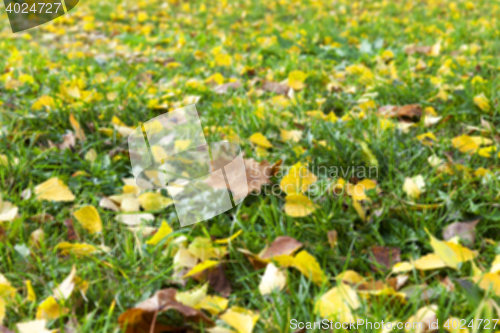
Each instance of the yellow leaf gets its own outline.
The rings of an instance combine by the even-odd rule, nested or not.
[[[266,267],[266,269],[259,285],[259,290],[262,295],[270,294],[273,290],[277,289],[278,291],[283,289],[286,285],[286,278],[285,274],[272,263],[269,263]]]
[[[477,150],[477,154],[480,156],[484,157],[489,158],[491,157],[491,153],[497,151],[497,148],[494,146],[490,146],[482,148],[481,148]]]
[[[16,293],[16,290],[6,278],[1,273],[0,275],[0,299],[3,298],[13,298]]]
[[[18,207],[7,201],[2,201],[1,195],[0,197],[0,222],[12,221],[17,215],[18,213]]]
[[[496,296],[500,296],[500,275],[495,273],[487,273],[482,276],[477,276],[473,277],[474,283],[478,283],[479,287],[485,290],[491,290]]]
[[[0,298],[0,324],[2,324],[5,318],[6,310],[6,303],[4,299],[2,298]]]
[[[52,97],[44,95],[45,96],[41,96],[32,106],[32,109],[36,111],[43,109],[43,107],[46,107],[48,110],[49,111],[55,108],[55,105],[54,100]]]
[[[32,286],[32,284],[30,280],[26,280],[25,282],[27,293],[26,299],[31,302],[35,302],[36,300],[36,295]]]
[[[153,235],[153,237],[146,242],[146,244],[151,245],[155,245],[157,244],[163,239],[173,232],[172,228],[169,225],[166,221],[162,221],[162,223],[160,227],[157,232]]]
[[[280,130],[281,134],[281,139],[285,142],[290,141],[295,142],[299,142],[302,136],[302,131],[298,130],[293,130],[289,131],[282,129]]]
[[[430,238],[430,244],[433,249],[435,254],[449,267],[456,269],[458,268],[458,263],[460,262],[459,258],[453,249],[445,242],[439,240],[434,237],[425,229],[428,234]]]
[[[78,256],[83,256],[92,254],[98,251],[98,249],[94,246],[89,244],[83,243],[77,243],[61,242],[55,247],[59,250],[60,250],[62,255],[67,255],[71,253],[72,253]]]
[[[82,227],[88,231],[92,234],[102,232],[102,222],[99,214],[96,208],[92,206],[88,205],[81,208],[73,213],[74,216],[82,226]]]
[[[360,146],[363,160],[369,165],[367,166],[374,166],[378,167],[379,163],[376,157],[371,150],[366,142],[360,141],[358,143]]]
[[[420,194],[424,192],[425,190],[425,182],[422,176],[423,175],[419,175],[409,178],[405,178],[405,182],[403,186],[403,189],[409,197],[415,199],[419,198]]]
[[[19,331],[19,333],[49,333],[53,332],[52,330],[48,330],[45,328],[48,322],[44,319],[40,320],[36,320],[28,322],[22,323],[17,323],[16,326]]]
[[[231,309],[227,310],[224,314],[220,316],[220,320],[221,319],[236,330],[239,333],[251,333],[255,325],[259,318],[259,315],[255,314],[251,311],[240,307],[232,307]]]
[[[222,53],[216,56],[215,60],[217,64],[217,66],[230,66],[232,62],[232,60],[230,56],[226,54],[222,54]]]
[[[497,255],[494,260],[490,269],[490,273],[496,273],[500,272],[500,255]]]
[[[183,292],[177,292],[175,296],[176,301],[180,302],[184,305],[191,307],[194,307],[200,303],[207,295],[208,288],[208,284],[204,284],[203,286],[187,291]]]
[[[418,270],[423,270],[421,271],[439,269],[447,267],[447,265],[438,255],[434,254],[429,254],[420,258],[414,262],[413,261],[413,266]]]
[[[68,201],[74,201],[75,197],[68,187],[59,179],[57,177],[53,177],[39,185],[35,187],[35,192],[37,200]]]
[[[397,263],[394,265],[391,273],[398,273],[407,272],[413,270],[413,266],[411,263],[407,262],[399,262],[401,263]]]
[[[325,275],[315,257],[308,253],[307,251],[303,250],[296,255],[293,263],[293,267],[297,269],[304,275],[309,278],[314,282],[319,285],[325,280]]]
[[[432,146],[437,140],[436,136],[431,132],[428,132],[417,136],[416,138],[420,141],[421,141],[423,145]]]
[[[465,153],[474,153],[478,150],[481,145],[491,145],[493,140],[479,136],[474,136],[462,135],[452,139],[452,145],[456,148]]]
[[[86,140],[86,137],[83,130],[78,122],[75,118],[73,114],[70,114],[69,121],[75,132],[75,135],[78,140],[82,141],[82,142]]]
[[[212,242],[211,239],[203,237],[196,237],[191,243],[188,248],[188,251],[198,258],[202,261],[209,259],[215,258],[219,259],[227,252],[225,247],[215,247]]]
[[[293,71],[291,71],[288,76],[288,84],[292,89],[296,90],[300,90],[304,88],[305,86],[304,82],[308,75],[301,71],[297,70]]]
[[[217,296],[211,296],[209,295],[204,298],[201,302],[194,306],[195,309],[202,309],[206,310],[212,314],[212,315],[216,315],[225,310],[226,309],[229,302],[226,298],[221,297]]]
[[[346,270],[346,271],[340,274],[335,278],[343,282],[347,282],[355,285],[360,283],[364,281],[364,278],[356,272],[352,270]]]
[[[240,235],[243,231],[244,230],[239,230],[238,232],[234,233],[231,237],[223,239],[215,240],[215,243],[218,244],[227,244],[233,240]]]
[[[347,284],[340,283],[338,287],[334,287],[324,294],[315,304],[315,313],[324,318],[331,320],[338,320],[342,322],[356,321],[351,311],[360,307],[358,296],[354,290]]]
[[[299,162],[291,167],[287,175],[281,180],[280,185],[281,189],[288,195],[293,194],[298,194],[306,192],[309,188],[311,184],[315,183],[317,180],[317,176],[310,172],[306,166]]]
[[[52,295],[46,299],[38,306],[37,311],[36,318],[39,319],[53,320],[58,318],[62,315],[69,312],[69,310],[62,307]]]
[[[92,163],[97,159],[97,152],[92,148],[85,154],[84,159]]]
[[[316,205],[306,196],[302,194],[291,194],[286,196],[286,202],[284,207],[286,214],[292,217],[304,217],[309,215],[316,210]]]
[[[147,211],[153,211],[160,210],[164,209],[173,204],[172,199],[164,197],[160,193],[154,192],[147,192],[139,195],[139,202],[142,207]]]
[[[486,97],[484,93],[480,93],[482,94],[477,95],[473,98],[474,104],[479,107],[482,111],[487,112],[489,112],[491,109],[490,102],[488,98]]]
[[[253,134],[249,139],[251,142],[263,148],[272,148],[273,146],[269,141],[262,133],[258,132],[258,133]]]
[[[211,260],[207,260],[203,262],[198,264],[195,266],[185,275],[182,277],[185,278],[194,275],[195,275],[207,269],[215,266],[219,264],[219,262],[217,261]]]

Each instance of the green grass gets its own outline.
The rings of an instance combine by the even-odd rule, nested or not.
[[[2,38],[0,42],[0,153],[19,163],[0,166],[0,192],[3,199],[19,206],[19,218],[0,225],[0,271],[18,291],[9,304],[4,326],[14,330],[16,323],[35,319],[38,304],[67,276],[75,263],[80,278],[89,282],[86,300],[75,292],[66,305],[71,311],[48,325],[65,333],[64,324],[74,317],[79,325],[77,332],[119,332],[118,316],[159,289],[171,287],[186,291],[200,284],[190,279],[183,288],[172,281],[172,247],[147,245],[114,219],[116,213],[98,208],[104,225],[102,236],[92,236],[74,221],[80,242],[111,247],[109,252],[87,257],[61,256],[54,247],[68,238],[64,221],[72,216],[73,207],[86,204],[98,207],[100,197],[121,193],[124,178],[132,177],[124,138],[114,131],[110,137],[98,130],[110,127],[113,115],[132,127],[169,110],[187,104],[186,96],[201,96],[197,106],[204,127],[230,127],[239,137],[246,157],[273,162],[281,159],[286,167],[305,160],[315,166],[367,166],[357,141],[366,141],[379,163],[377,182],[383,193],[371,193],[369,222],[361,221],[349,198],[325,194],[312,199],[320,206],[310,217],[293,218],[284,214],[285,195],[249,196],[241,206],[208,221],[181,228],[173,206],[157,214],[153,227],[165,220],[175,229],[173,237],[184,235],[190,241],[199,235],[225,238],[241,229],[243,233],[230,244],[225,271],[231,284],[230,304],[260,312],[254,332],[291,332],[289,320],[319,321],[313,303],[335,284],[335,277],[347,268],[382,281],[390,272],[372,272],[373,259],[369,250],[374,244],[400,248],[403,261],[433,252],[424,228],[440,239],[445,225],[480,217],[474,248],[481,253],[474,263],[486,272],[497,253],[500,227],[498,155],[490,158],[465,154],[452,146],[452,138],[468,132],[466,126],[479,126],[482,118],[491,123],[495,131],[483,134],[498,144],[498,56],[497,5],[484,1],[474,2],[474,9],[467,9],[464,1],[457,2],[457,12],[449,7],[455,2],[442,0],[433,2],[329,1],[266,2],[262,4],[250,1],[207,2],[201,12],[202,1],[167,3],[155,1],[117,3],[82,2],[65,17],[15,36],[9,31],[6,14],[2,14]],[[482,300],[499,298],[474,287],[449,291],[439,282],[446,277],[468,280],[472,275],[471,263],[465,263],[460,270],[445,269],[410,273],[406,285],[407,301],[401,304],[392,296],[369,297],[356,312],[361,319],[404,321],[424,305],[435,304],[439,306],[438,317],[440,323],[451,317],[469,319],[499,316],[478,305]],[[263,270],[256,272],[238,248],[246,248],[256,254],[282,234],[298,239],[317,260],[329,278],[329,284],[317,286],[295,269],[288,269],[287,288],[270,296],[261,296],[258,287]],[[366,118],[336,123],[312,119],[305,114],[313,109],[345,117],[368,92],[377,106],[416,104],[433,107],[447,121],[427,128],[420,122],[406,133],[398,130],[380,130],[380,118],[373,109],[366,111]],[[255,78],[283,81],[293,69],[308,73],[305,90],[295,92],[295,99],[282,109],[273,102],[274,93],[258,94],[251,81]],[[77,197],[73,203],[48,202],[22,198],[22,191],[55,176],[63,180]],[[492,171],[491,179],[440,174],[426,162],[432,154],[476,170],[481,166]],[[428,186],[418,203],[445,203],[440,209],[417,211],[405,206],[404,179],[421,174]],[[72,112],[83,128],[88,140],[78,143],[73,151],[48,148],[48,140],[60,144],[63,134],[73,130],[68,120]],[[202,81],[216,73],[242,81],[244,87],[220,96]],[[81,79],[81,90],[94,93],[89,101],[76,101],[61,94],[62,85]],[[440,56],[408,55],[403,50],[407,44],[433,45],[441,40]],[[247,138],[258,131],[264,134],[274,145],[261,159]],[[357,75],[343,74],[346,67],[362,63],[376,75],[371,85],[364,85]],[[304,129],[300,143],[281,142],[279,134],[282,129]],[[217,66],[211,51],[220,45],[232,58],[232,66]],[[483,92],[489,97],[493,111],[484,114],[474,103],[473,97]],[[55,98],[55,108],[34,110],[32,104],[44,94]],[[423,145],[415,137],[431,130],[439,139],[433,147]],[[24,280],[32,281],[37,297],[36,303],[25,300]],[[9,90],[8,77],[19,81],[22,73],[30,75],[34,81]],[[38,248],[30,243],[30,234],[40,227],[46,236]],[[327,231],[337,230],[339,243],[333,250],[328,244]],[[53,215],[53,221],[38,223],[29,218],[42,213]],[[327,84],[337,76],[344,90],[328,91]],[[93,148],[99,156],[93,164],[83,157]],[[441,86],[450,95],[447,101],[435,98]],[[394,59],[385,63],[380,56],[387,50],[393,51]],[[428,65],[422,72],[412,70],[420,58]],[[200,88],[186,86],[187,79],[199,79]],[[255,76],[240,73],[243,66],[254,68]],[[151,100],[169,105],[166,109],[152,108]],[[260,104],[264,108],[265,120],[254,115]],[[463,45],[479,44],[478,53],[466,50]],[[24,257],[15,247],[27,246],[31,253]],[[383,67],[393,65],[399,77],[395,78]],[[181,66],[170,69],[166,63],[172,57]],[[449,73],[439,69],[448,61],[454,66]],[[221,140],[221,135],[214,131],[207,137],[212,141]],[[137,21],[139,11],[150,15],[143,23]],[[338,43],[338,47],[324,46],[327,37]],[[487,81],[483,84],[470,82],[475,75]],[[71,177],[76,171],[85,171],[88,176]],[[125,13],[125,17],[113,20],[112,13]],[[362,44],[370,45],[371,53],[357,47]],[[428,299],[417,290],[428,287]],[[112,92],[118,95],[112,102],[105,95]],[[276,39],[267,47],[263,37]],[[294,149],[299,146],[305,150],[300,157]],[[195,57],[195,51],[205,52],[202,58]],[[316,144],[325,139],[327,147]],[[439,77],[440,87],[432,82]]]

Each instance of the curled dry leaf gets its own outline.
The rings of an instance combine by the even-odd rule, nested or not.
[[[419,121],[423,111],[420,105],[418,104],[410,104],[408,105],[402,106],[397,109],[397,115],[399,119],[399,120],[418,121]]]
[[[370,250],[377,264],[371,264],[372,270],[378,270],[382,267],[388,269],[390,269],[396,263],[400,262],[400,253],[401,253],[400,249],[395,247],[377,246],[371,246]]]
[[[73,224],[73,220],[71,219],[66,219],[64,222],[65,227],[66,225],[67,230],[67,234],[68,240],[73,241],[78,239],[78,235],[77,235]]]
[[[266,259],[270,259],[275,256],[286,255],[291,255],[304,245],[295,239],[291,237],[285,236],[278,236],[273,242],[270,247],[265,250],[259,258]]]
[[[181,330],[181,327],[168,326],[155,322],[156,315],[169,310],[174,310],[182,315],[190,321],[201,322],[208,326],[212,326],[213,323],[204,313],[189,306],[184,305],[176,300],[176,289],[169,288],[158,291],[150,298],[140,303],[134,308],[128,310],[121,314],[118,320],[121,327],[126,327],[126,333],[158,332],[177,330]]]
[[[469,222],[456,222],[449,225],[444,228],[443,233],[443,239],[448,240],[456,236],[458,236],[463,240],[468,243],[472,245],[475,241],[475,226],[479,223],[480,219]]]
[[[220,94],[227,94],[229,89],[237,89],[241,87],[242,86],[240,82],[238,81],[234,81],[236,82],[231,82],[217,86],[213,89],[215,93]]]
[[[288,85],[270,81],[264,81],[262,85],[262,89],[268,92],[270,92],[282,95],[287,95],[288,92],[290,88]]]

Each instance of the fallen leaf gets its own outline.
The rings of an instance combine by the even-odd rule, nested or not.
[[[491,108],[489,99],[488,99],[484,93],[480,93],[482,94],[477,95],[473,98],[474,104],[480,108],[478,109],[480,109],[485,112],[490,112]]]
[[[73,128],[77,139],[83,142],[86,140],[86,137],[84,132],[77,120],[75,118],[73,114],[70,114],[69,120],[71,125]]]
[[[255,314],[251,311],[240,307],[232,307],[223,314],[219,318],[235,329],[239,333],[252,333],[254,327],[259,318],[259,315]]]
[[[14,205],[10,202],[2,200],[1,195],[0,198],[0,222],[4,222],[11,221],[15,219],[18,213],[18,207]]]
[[[307,77],[307,74],[299,70],[294,70],[289,73],[288,78],[288,84],[292,89],[296,90],[300,90],[304,89],[305,85],[304,82]]]
[[[475,241],[475,226],[479,223],[480,219],[478,219],[471,222],[456,222],[449,225],[444,228],[443,233],[443,240],[449,240],[455,236],[459,236],[463,240],[467,242],[472,245]]]
[[[200,311],[176,301],[176,290],[172,288],[159,290],[150,298],[140,303],[134,308],[127,310],[118,317],[118,322],[122,328],[126,326],[126,333],[153,332],[158,333],[167,331],[181,330],[183,327],[167,326],[154,321],[157,314],[171,310],[175,310],[189,320],[197,322],[203,321],[205,325],[212,326],[213,322]],[[154,324],[154,329],[151,328]]]
[[[334,321],[338,320],[341,322],[345,322],[356,321],[351,311],[360,308],[360,304],[358,296],[354,290],[349,285],[340,283],[339,286],[333,288],[326,292],[315,304],[315,313],[316,313],[323,318]]]
[[[433,304],[431,305],[425,306],[419,309],[416,314],[412,316],[406,321],[412,325],[417,322],[423,325],[416,325],[412,331],[414,333],[421,333],[434,331],[438,329],[438,327],[431,327],[431,324],[437,322],[437,313],[438,307]]]
[[[147,211],[155,211],[164,209],[168,207],[173,204],[173,200],[169,198],[163,197],[160,193],[154,192],[147,192],[139,195],[139,202],[142,207]]]
[[[247,179],[248,193],[255,191],[260,192],[260,188],[264,185],[271,183],[270,178],[272,175],[273,167],[266,161],[258,162],[253,159],[245,159],[244,161],[246,172]]]
[[[283,289],[286,285],[286,277],[284,273],[272,263],[269,263],[266,267],[266,269],[259,285],[259,290],[262,295],[266,295],[272,293],[273,290],[277,289],[278,291]]]
[[[337,244],[337,242],[338,234],[336,230],[332,230],[327,232],[328,242],[333,249]]]
[[[292,130],[288,131],[283,129],[280,130],[281,135],[281,139],[285,142],[291,141],[292,142],[298,142],[301,140],[302,136],[302,131],[298,130]]]
[[[100,207],[114,211],[119,211],[119,207],[110,199],[107,197],[102,197],[99,203],[99,205]]]
[[[400,249],[395,247],[377,246],[371,246],[370,250],[374,257],[377,265],[372,264],[371,266],[373,270],[378,271],[380,266],[390,269],[396,263],[400,261]]]
[[[229,89],[237,89],[241,87],[242,86],[240,82],[238,81],[234,81],[236,82],[231,82],[217,86],[213,89],[215,93],[220,94],[227,94]]]
[[[37,319],[53,320],[59,318],[60,316],[69,312],[69,309],[63,308],[53,296],[50,296],[46,299],[38,306],[36,316]]]
[[[97,252],[98,250],[99,249],[94,246],[89,244],[83,243],[78,243],[60,242],[56,247],[57,249],[61,251],[61,255],[67,255],[71,253],[72,253],[78,256],[83,256],[93,254]]]
[[[265,148],[272,148],[273,146],[269,141],[262,133],[258,132],[250,136],[249,140],[253,143],[260,147]]]
[[[162,223],[160,227],[153,237],[146,242],[146,244],[151,245],[156,245],[174,231],[172,229],[166,221],[162,221]]]
[[[88,231],[92,234],[98,233],[102,232],[102,222],[99,214],[96,208],[92,206],[88,205],[89,206],[84,206],[78,210],[73,213],[74,217],[78,220],[82,227]]]
[[[282,95],[287,95],[288,92],[290,88],[288,85],[270,81],[263,81],[262,88],[263,90],[274,93]]]
[[[68,187],[59,179],[57,177],[53,177],[35,187],[36,200],[61,201],[74,201],[75,197]]]
[[[419,121],[423,111],[420,105],[421,104],[412,104],[403,106],[397,108],[397,115],[400,120]]]
[[[304,275],[310,279],[316,284],[321,285],[326,278],[324,273],[320,266],[315,257],[314,257],[306,251],[304,250],[295,255],[293,263],[293,267],[297,269]]]
[[[202,272],[219,264],[219,262],[214,260],[207,260],[205,261],[200,263],[195,266],[185,275],[184,274],[184,278],[198,274]]]
[[[424,179],[422,175],[418,175],[410,178],[405,178],[405,181],[403,186],[403,190],[410,198],[414,199],[418,199],[421,193],[422,194],[425,190],[425,183]]]
[[[51,333],[52,331],[46,329],[47,321],[43,319],[39,320],[36,320],[28,322],[15,324],[17,325],[16,326],[19,331],[19,333]]]
[[[315,174],[308,170],[307,166],[306,166],[299,162],[291,167],[290,168],[286,176],[283,177],[280,183],[280,187],[287,195],[300,194],[308,191],[310,186],[317,181],[317,177]],[[302,203],[307,207],[311,208],[309,204],[310,200],[309,199],[305,200],[301,197],[297,197],[291,200],[298,204]]]
[[[473,277],[474,282],[478,284],[480,288],[487,291],[491,290],[495,296],[500,296],[500,275],[496,273],[487,273],[481,276],[477,276]]]
[[[78,239],[78,237],[74,228],[73,221],[72,219],[66,219],[64,222],[65,227],[66,225],[67,230],[67,234],[68,240],[73,241]]]
[[[147,213],[143,213],[139,214],[120,214],[116,216],[116,220],[127,225],[131,226],[135,226],[140,225],[143,221],[148,222],[154,221],[155,218],[154,215]]]
[[[291,255],[295,253],[299,248],[303,246],[303,244],[295,239],[291,237],[287,236],[278,236],[271,244],[260,256],[260,258],[265,259],[271,259],[274,257],[282,255]]]
[[[58,287],[54,289],[54,296],[55,298],[60,300],[64,300],[68,299],[75,287],[76,267],[77,266],[73,265],[69,275],[63,281]]]
[[[26,290],[27,292],[26,299],[31,302],[35,302],[36,300],[36,295],[32,286],[32,284],[30,280],[25,280]]]

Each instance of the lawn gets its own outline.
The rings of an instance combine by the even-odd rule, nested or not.
[[[500,181],[499,88],[499,4],[488,1],[345,1],[307,0],[285,1],[81,1],[72,11],[48,23],[14,35],[2,8],[0,27],[0,332],[125,332],[129,333],[176,332],[248,333],[253,332],[497,332],[500,315]],[[168,191],[141,189],[133,178],[127,139],[132,130],[152,118],[195,103],[207,142],[226,140],[238,143],[244,156],[250,193],[241,204],[212,219],[182,227]]]

